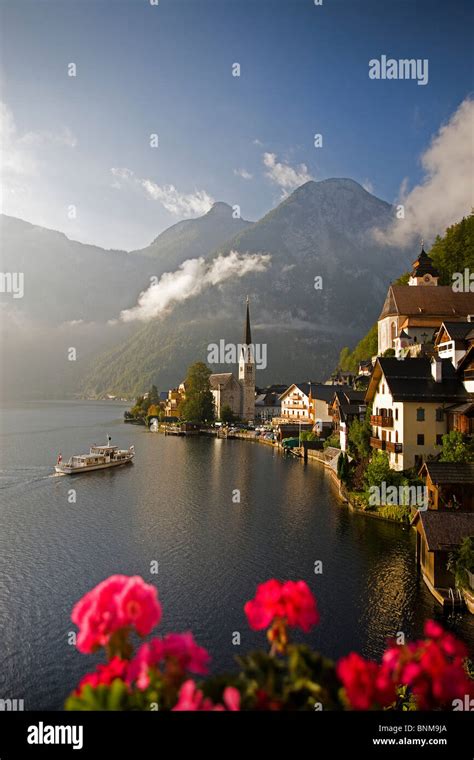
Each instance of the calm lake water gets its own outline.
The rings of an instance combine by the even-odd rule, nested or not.
[[[232,632],[241,631],[241,652],[265,643],[264,634],[249,631],[242,606],[253,595],[257,584],[272,577],[307,580],[317,597],[322,623],[303,639],[334,658],[355,649],[367,656],[379,657],[386,638],[402,630],[408,636],[420,635],[424,618],[441,612],[415,571],[414,537],[409,529],[352,514],[337,501],[332,484],[319,465],[284,458],[267,447],[246,442],[166,437],[121,422],[125,406],[110,402],[34,402],[4,407],[1,414],[0,513],[0,698],[24,698],[26,709],[61,709],[64,699],[85,672],[93,668],[94,658],[80,654],[68,642],[71,607],[87,590],[112,573],[138,574],[157,585],[164,611],[161,632],[192,630],[200,643],[211,651],[215,671],[231,667],[239,648],[232,645]],[[128,467],[70,477],[51,474],[59,450],[66,458],[104,440],[108,432],[119,446],[135,445],[136,462]],[[474,646],[474,621],[468,616],[449,621],[470,645]],[[314,575],[314,562],[323,561],[323,575]],[[232,503],[233,488],[241,491],[241,503]],[[149,574],[152,561],[159,562],[159,575]],[[68,503],[68,491],[75,488],[77,503]]]

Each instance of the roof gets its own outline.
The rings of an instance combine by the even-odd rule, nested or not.
[[[218,389],[220,385],[224,385],[228,383],[233,377],[233,373],[218,373],[209,375],[209,381],[211,390],[214,389]]]
[[[313,399],[323,400],[328,403],[331,402],[334,396],[335,389],[335,385],[327,385],[322,383],[310,382],[297,382],[289,386],[280,396],[282,400],[290,391],[294,387],[298,388],[302,393],[308,397],[310,392]]]
[[[441,326],[439,333],[440,337],[444,329],[452,340],[459,340],[463,341],[474,337],[474,323],[466,321],[457,322],[445,321]]]
[[[424,464],[420,471],[420,475],[424,470],[428,473],[432,482],[438,484],[474,484],[474,463],[441,462],[437,461],[424,462]]]
[[[417,259],[413,263],[413,272],[411,273],[412,277],[422,277],[426,274],[430,274],[434,277],[439,277],[439,273],[434,266],[432,260],[422,247],[422,249]]]
[[[454,321],[464,321],[468,314],[474,314],[474,292],[454,292],[451,286],[424,286],[390,285],[379,320],[391,315],[396,316],[400,315],[407,316],[436,316]]]
[[[252,342],[251,337],[250,319],[249,310],[249,299],[247,296],[246,307],[246,319],[244,331],[244,345],[251,345]]]
[[[442,381],[436,383],[431,372],[431,362],[429,358],[407,358],[403,360],[390,357],[378,357],[366,396],[366,400],[370,401],[374,396],[383,372],[394,401],[416,401],[435,402],[468,401],[470,397],[455,369],[449,359],[439,360],[442,367]]]
[[[418,511],[412,521],[412,525],[417,525],[420,521],[424,530],[428,546],[428,551],[449,551],[454,549],[462,543],[463,539],[470,536],[474,536],[474,512],[447,512],[435,510],[428,510],[424,511]]]

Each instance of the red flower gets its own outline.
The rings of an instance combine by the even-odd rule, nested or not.
[[[358,710],[364,710],[387,707],[395,701],[396,691],[389,669],[383,665],[379,665],[375,662],[367,661],[356,653],[352,653],[340,660],[337,667],[337,673],[344,686],[347,698],[352,708]]]
[[[150,682],[149,673],[150,669],[169,659],[177,663],[183,672],[187,671],[202,675],[207,673],[210,659],[208,652],[197,644],[191,632],[180,633],[170,633],[162,639],[156,638],[147,643],[143,644],[130,664],[128,675],[128,683],[136,682],[138,688],[143,690],[147,688]]]
[[[182,684],[178,697],[178,701],[172,711],[240,711],[240,692],[234,687],[226,687],[223,692],[223,700],[224,704],[215,705],[209,698],[205,698],[202,691],[197,688],[195,682],[191,679]]]
[[[76,695],[79,695],[83,687],[88,684],[95,688],[101,684],[110,685],[116,679],[120,679],[125,680],[129,662],[118,657],[114,657],[107,664],[98,664],[96,671],[86,674],[81,680],[75,692]]]
[[[307,584],[303,581],[294,582],[290,581],[284,583],[273,579],[258,586],[255,598],[247,602],[244,607],[250,626],[254,631],[269,627],[274,620],[278,619],[284,621],[288,626],[298,627],[307,632],[320,621],[316,605],[316,601]]]

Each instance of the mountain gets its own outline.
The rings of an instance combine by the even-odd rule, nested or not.
[[[250,295],[254,341],[267,345],[268,366],[257,371],[257,383],[292,381],[297,378],[325,379],[334,366],[342,345],[356,342],[378,315],[390,280],[396,278],[412,260],[412,254],[392,248],[381,248],[371,234],[374,227],[386,227],[393,219],[393,207],[364,190],[359,184],[349,179],[331,179],[304,184],[259,221],[238,233],[208,254],[208,261],[234,250],[243,253],[270,253],[272,266],[265,272],[254,273],[224,283],[176,306],[170,315],[139,327],[133,335],[98,359],[89,369],[83,388],[87,394],[124,393],[132,395],[145,391],[153,381],[162,390],[179,382],[192,361],[207,358],[208,345],[223,339],[228,342],[241,342],[245,296]],[[235,370],[228,365],[213,365],[213,371]],[[316,289],[315,285],[317,276],[322,278],[322,289]]]
[[[84,375],[87,362],[116,343],[121,344],[136,330],[135,325],[109,325],[109,321],[117,318],[121,310],[132,307],[137,301],[139,294],[149,286],[151,278],[176,269],[185,259],[204,255],[236,233],[247,228],[251,223],[241,219],[233,219],[231,206],[218,202],[202,218],[181,222],[168,229],[141,251],[108,250],[70,240],[65,234],[5,215],[0,216],[1,271],[20,273],[24,276],[24,298],[13,298],[11,293],[0,293],[0,308],[3,319],[0,334],[2,354],[1,392],[3,396],[63,397],[77,391]],[[69,348],[75,348],[77,356],[73,362],[68,359]]]
[[[182,221],[165,230],[146,248],[133,252],[137,254],[152,257],[157,261],[162,262],[168,267],[175,269],[186,259],[204,256],[226,241],[248,228],[252,223],[240,218],[234,220],[232,210],[228,204],[221,202],[216,202],[206,214],[196,219]]]

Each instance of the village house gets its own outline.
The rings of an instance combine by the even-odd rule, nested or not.
[[[434,358],[397,359],[379,357],[376,362],[365,399],[368,404],[372,404],[371,420],[373,433],[370,442],[372,448],[387,451],[391,468],[399,471],[416,466],[418,470],[426,459],[439,453],[443,434],[448,433],[448,421],[447,410],[461,404],[472,403],[472,399],[450,360]]]
[[[444,321],[455,322],[466,322],[470,317],[474,318],[474,292],[455,292],[451,286],[438,286],[439,274],[433,265],[431,260],[422,247],[420,255],[414,262],[408,285],[390,285],[378,322],[378,355],[382,355],[387,349],[393,349],[399,356],[405,350],[414,345],[432,344],[436,333]]]
[[[175,419],[179,418],[181,406],[186,396],[186,388],[184,380],[177,388],[170,389],[168,392],[164,407],[165,418],[171,418]]]
[[[296,383],[289,386],[280,397],[281,403],[281,420],[285,422],[307,423],[312,426],[316,425],[319,432],[329,432],[332,427],[332,418],[330,407],[334,394],[334,386],[312,382]]]
[[[461,606],[463,602],[461,592],[455,588],[455,578],[447,567],[450,553],[457,549],[465,538],[474,536],[474,512],[428,510],[424,511],[417,510],[411,524],[416,531],[416,549],[417,565],[427,586],[439,603],[451,610],[456,606]]]
[[[470,318],[466,321],[460,322],[455,322],[447,321],[443,322],[437,333],[434,344],[434,348],[439,358],[444,359],[446,358],[451,360],[453,366],[457,368],[464,357],[470,346],[474,345],[474,322]]]
[[[350,426],[354,420],[363,421],[365,417],[367,409],[367,405],[365,402],[365,392],[342,387],[335,391],[330,407],[330,412],[332,416],[334,432],[339,435],[340,446],[342,451],[347,451],[347,438]]]
[[[256,420],[263,422],[271,422],[273,418],[277,418],[281,416],[281,401],[280,397],[287,387],[286,385],[272,385],[262,389],[257,389],[255,400],[255,414]]]
[[[424,463],[419,473],[425,484],[428,495],[428,509],[453,511],[457,510],[466,511],[474,511],[474,463],[429,461]]]

